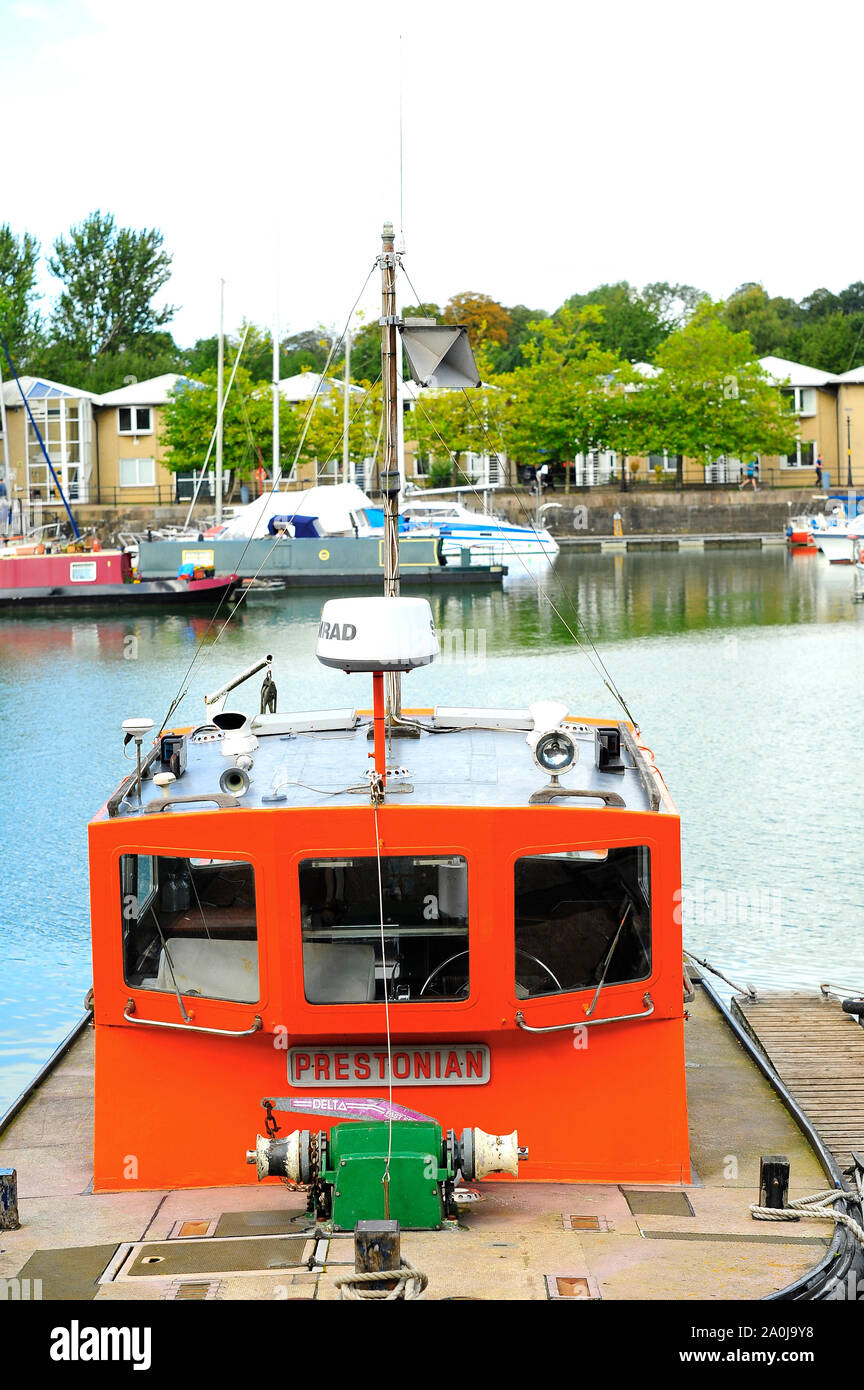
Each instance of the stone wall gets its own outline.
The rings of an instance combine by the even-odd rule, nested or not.
[[[763,492],[729,490],[634,492],[623,493],[618,489],[595,488],[578,493],[545,495],[541,514],[542,523],[557,537],[609,536],[613,534],[615,512],[620,513],[624,535],[761,534],[784,531],[789,517],[816,505],[809,491],[796,490]],[[511,492],[506,495],[496,494],[495,510],[517,523],[535,519],[536,498]]]

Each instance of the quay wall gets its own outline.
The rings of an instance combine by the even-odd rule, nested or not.
[[[784,531],[788,518],[803,511],[820,509],[820,495],[809,489],[775,489],[756,492],[731,488],[670,490],[647,487],[623,492],[613,487],[596,487],[566,494],[561,491],[543,494],[541,515],[543,522],[556,537],[613,536],[615,512],[620,513],[624,535],[764,534]],[[109,542],[118,532],[143,531],[149,526],[181,525],[186,518],[187,505],[129,506],[124,508],[91,504],[74,504],[74,515],[81,531],[95,528],[103,542]],[[537,499],[526,489],[504,489],[487,494],[496,512],[523,526],[537,515]],[[198,505],[193,513],[193,525],[213,518],[212,502]],[[62,510],[44,508],[43,520],[64,519]],[[477,505],[469,493],[466,504]]]

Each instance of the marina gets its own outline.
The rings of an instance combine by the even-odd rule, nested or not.
[[[760,990],[797,988],[813,999],[823,978],[849,978],[848,943],[861,893],[860,867],[851,853],[843,874],[819,875],[845,837],[845,801],[823,796],[824,813],[806,835],[778,793],[774,761],[759,756],[759,722],[751,713],[749,734],[739,729],[741,707],[765,663],[787,672],[789,722],[799,707],[830,700],[842,734],[860,672],[856,607],[849,602],[849,573],[774,548],[685,554],[565,555],[546,580],[508,580],[506,590],[433,600],[442,649],[440,663],[407,676],[418,704],[436,699],[464,702],[466,685],[479,681],[500,707],[516,706],[527,675],[557,689],[570,679],[572,638],[541,596],[545,582],[557,607],[565,590],[614,654],[616,671],[652,715],[654,749],[684,793],[684,944]],[[823,1187],[825,1166],[782,1109],[772,1106],[779,1129],[766,1127],[761,1103],[752,1132],[718,1142],[724,1152],[750,1153],[738,1184],[713,1183],[720,1158],[702,1148],[716,1094],[733,1084],[739,1094],[768,1085],[731,1050],[732,1075],[715,1070],[728,1048],[714,1003],[704,1000],[687,1042],[691,1183],[670,1185],[688,1198],[681,1217],[639,1214],[631,1206],[657,1179],[621,1184],[538,1188],[520,1177],[503,1207],[500,1184],[462,1221],[472,1282],[453,1273],[452,1257],[436,1248],[434,1235],[403,1233],[402,1253],[430,1279],[425,1297],[601,1298],[670,1297],[655,1250],[689,1250],[702,1233],[716,1291],[719,1251],[728,1262],[729,1297],[764,1297],[820,1268],[835,1236],[828,1220],[768,1233],[750,1217],[761,1152],[781,1152],[792,1159],[791,1200]],[[338,1234],[317,1246],[321,1263],[299,1264],[278,1279],[262,1271],[262,1246],[241,1249],[237,1242],[294,1239],[304,1202],[281,1188],[209,1185],[200,1192],[146,1193],[88,1198],[91,1029],[85,1028],[36,1097],[55,1098],[78,1138],[67,1194],[44,1188],[54,1123],[25,1105],[0,1138],[0,1159],[22,1167],[20,1202],[64,1211],[64,1239],[54,1247],[42,1235],[15,1276],[60,1280],[59,1295],[91,1300],[160,1297],[266,1297],[285,1284],[289,1297],[339,1298]],[[46,620],[4,622],[3,659],[8,678],[32,680],[38,713],[40,651],[103,724],[117,705],[111,671],[167,705],[174,687],[167,655],[205,632],[168,618],[53,626]],[[5,1070],[8,1100],[28,1082],[54,1042],[69,1028],[90,982],[85,880],[75,870],[74,810],[57,843],[67,845],[60,893],[40,876],[37,891],[57,897],[64,944],[47,932],[44,963],[3,960],[4,997],[24,1005],[39,978],[37,1015],[24,1013],[27,1053]],[[312,596],[260,600],[226,628],[219,672],[242,667],[268,645],[291,670],[291,705],[298,710],[344,706],[344,676],[309,660],[322,602]],[[765,812],[737,842],[733,868],[718,850],[705,786],[718,787],[713,738],[704,739],[704,700],[711,690],[713,737],[736,728],[723,773]],[[537,1255],[477,1282],[479,1247],[511,1239],[518,1213],[518,1247]],[[193,1263],[169,1263],[154,1280],[165,1242],[182,1230],[211,1232]],[[100,752],[73,797],[86,815],[111,764]],[[105,1233],[103,1244],[75,1244],[72,1191],[81,1194],[81,1228]],[[713,1296],[698,1277],[702,1262],[688,1259],[689,1279],[678,1297]],[[328,734],[332,770],[344,765],[346,729]],[[602,687],[579,705],[596,719],[609,704]],[[208,1241],[234,1242],[232,1272],[222,1245],[215,1263]],[[698,753],[680,730],[703,727]],[[646,1286],[641,1259],[650,1241],[652,1279]],[[672,681],[677,692],[674,714],[660,696]],[[772,1250],[773,1283],[765,1284],[765,1249]],[[830,895],[831,917],[811,910]],[[43,1028],[43,1058],[33,1026],[38,1015]],[[91,729],[85,738],[95,754],[102,743]],[[51,1250],[85,1250],[87,1254],[48,1257]],[[211,667],[199,690],[219,683]],[[290,777],[307,780],[294,756]],[[28,756],[19,741],[5,756]],[[91,702],[101,686],[104,715]],[[553,1212],[561,1237],[549,1237]],[[422,739],[407,755],[415,766]],[[711,1075],[718,1091],[699,1089]]]

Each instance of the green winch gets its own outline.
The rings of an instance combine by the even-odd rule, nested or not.
[[[459,1211],[453,1194],[458,1174],[471,1181],[493,1172],[507,1172],[517,1177],[519,1159],[528,1155],[518,1148],[517,1134],[495,1136],[478,1129],[465,1129],[458,1140],[453,1129],[444,1133],[436,1121],[361,1122],[349,1121],[333,1125],[328,1136],[324,1131],[294,1131],[283,1139],[258,1135],[255,1150],[247,1152],[247,1162],[256,1165],[259,1181],[268,1176],[284,1177],[309,1187],[309,1212],[330,1231],[351,1231],[360,1220],[387,1219],[397,1220],[402,1229],[439,1229]]]

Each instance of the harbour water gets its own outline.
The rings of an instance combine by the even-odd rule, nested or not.
[[[405,705],[460,704],[523,706],[536,698],[560,698],[575,713],[620,716],[585,636],[589,634],[647,738],[682,814],[685,942],[736,979],[764,986],[813,988],[824,980],[864,989],[864,849],[860,805],[864,776],[861,691],[864,686],[864,605],[852,603],[852,573],[813,556],[774,550],[564,556],[544,578],[513,575],[502,592],[439,591],[430,598],[444,649],[441,661],[405,678]],[[121,721],[132,714],[161,720],[178,689],[189,689],[173,723],[204,722],[203,696],[265,653],[273,653],[280,710],[369,705],[367,682],[325,669],[314,659],[315,633],[324,593],[251,600],[185,678],[208,620],[189,616],[12,618],[0,623],[0,1113],[28,1082],[81,1013],[90,980],[86,824],[131,765],[123,756]],[[254,679],[231,699],[238,708],[256,708],[258,682]]]

